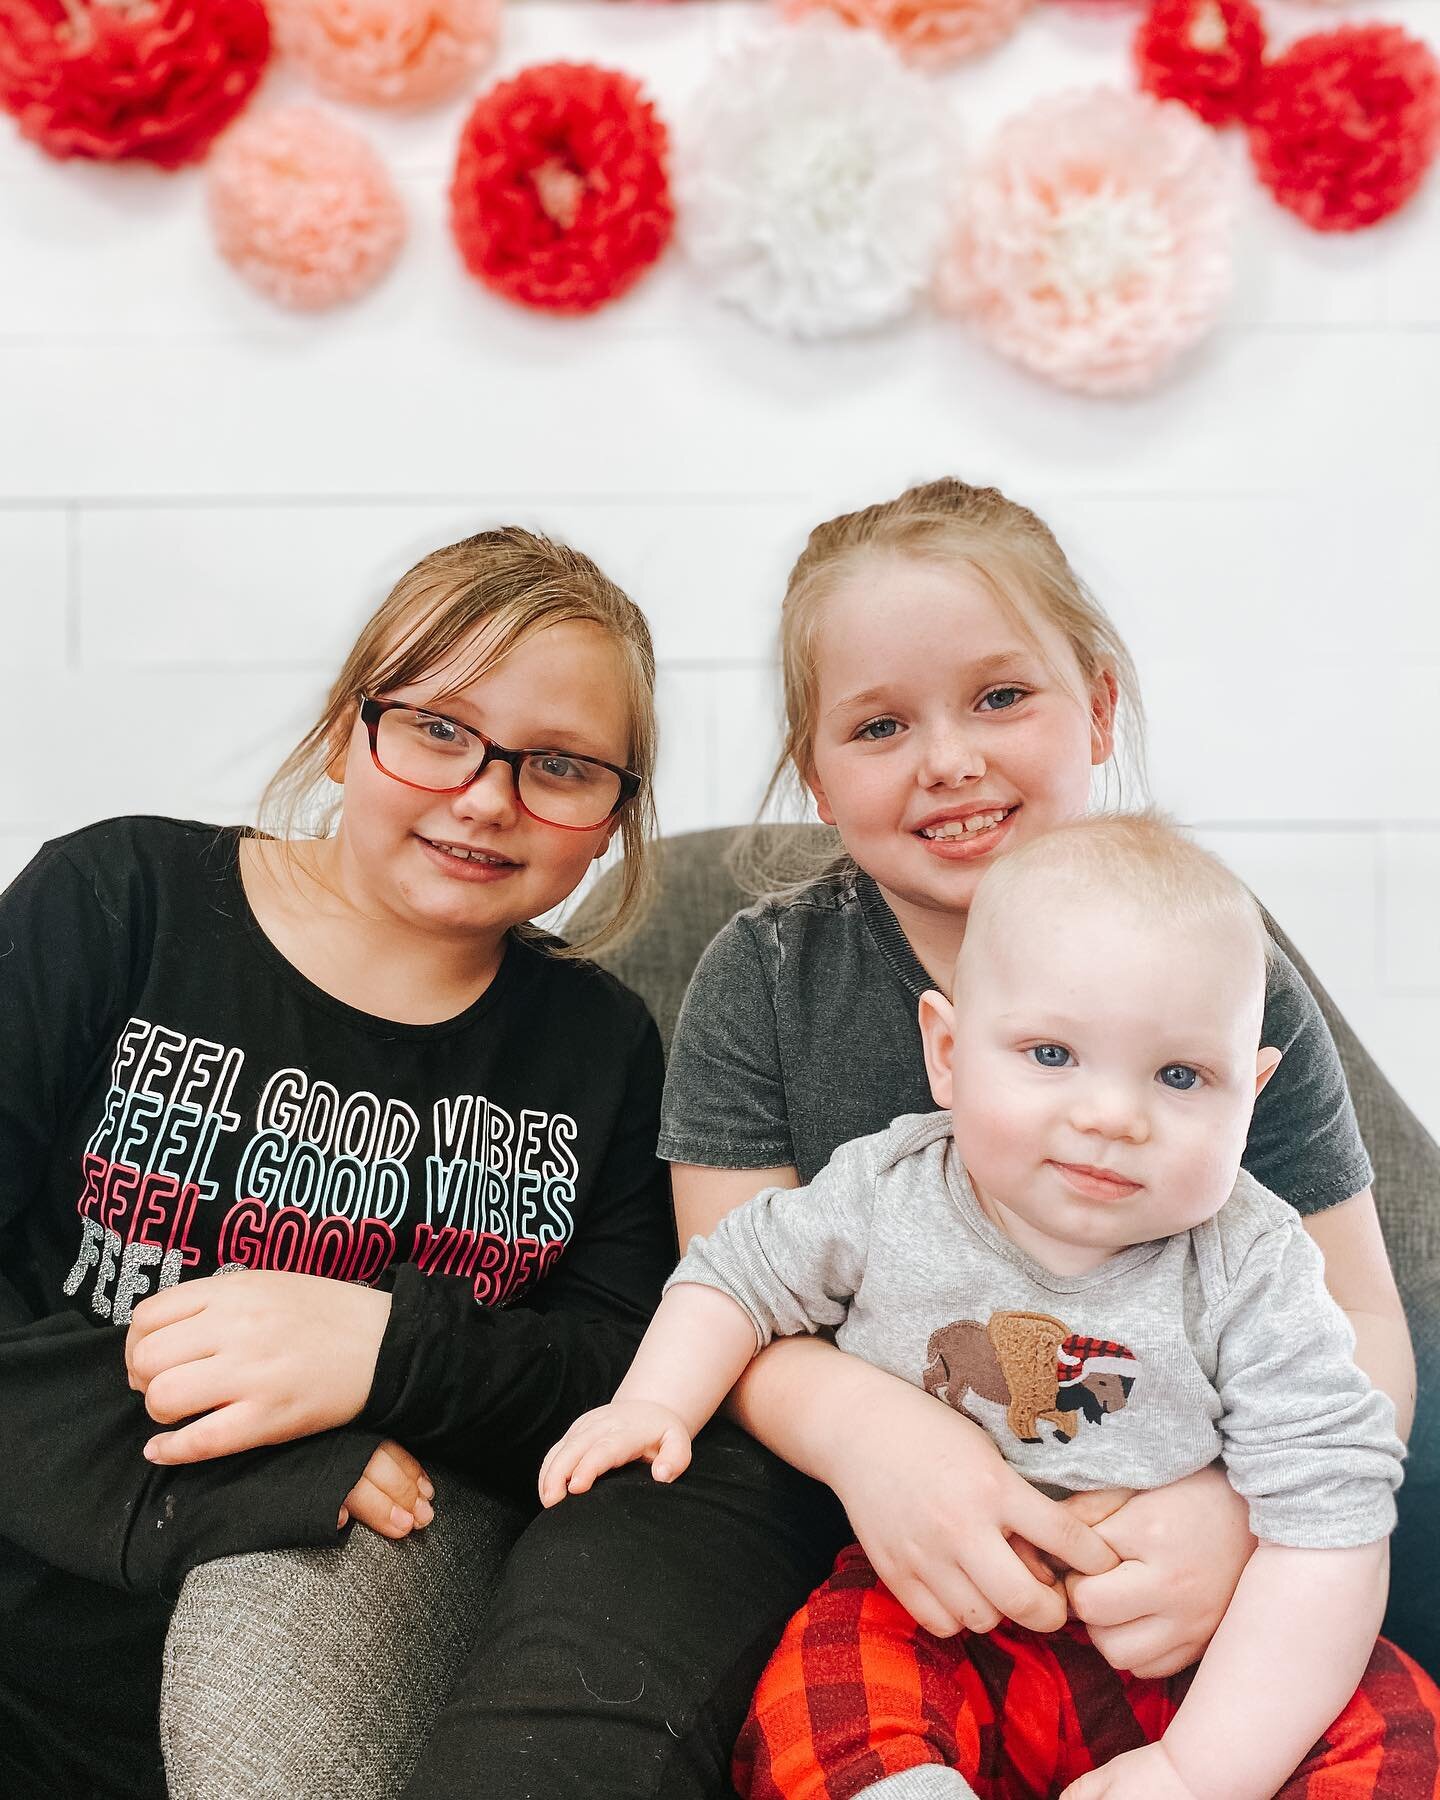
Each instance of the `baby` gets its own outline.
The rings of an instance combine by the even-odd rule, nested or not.
[[[1253,1103],[1281,1056],[1260,1043],[1268,940],[1256,904],[1232,873],[1160,820],[1139,814],[1082,820],[1004,856],[979,886],[955,973],[953,1002],[927,992],[919,1017],[936,1112],[843,1146],[808,1188],[765,1191],[692,1243],[612,1404],[581,1417],[545,1460],[539,1489],[547,1506],[638,1457],[669,1481],[687,1466],[690,1441],[771,1336],[832,1329],[840,1347],[913,1382],[985,1427],[1011,1466],[1047,1493],[1163,1486],[1222,1458],[1260,1541],[1203,1661],[1178,1683],[1116,1677],[1074,1620],[1052,1639],[1014,1627],[941,1641],[915,1627],[852,1549],[791,1630],[762,1684],[737,1757],[737,1779],[750,1794],[986,1795],[1008,1789],[998,1759],[1053,1794],[1260,1800],[1278,1792],[1358,1689],[1380,1626],[1402,1453],[1390,1404],[1354,1365],[1352,1331],[1324,1286],[1322,1260],[1295,1211],[1240,1169]],[[1086,1660],[1129,1700],[1119,1741],[1085,1729]],[[983,1667],[1006,1631],[1002,1714]],[[872,1719],[871,1669],[887,1668],[884,1728]],[[896,1725],[896,1692],[915,1693],[913,1727]],[[1080,1707],[1077,1744],[1057,1746]],[[827,1647],[806,1663],[799,1641]]]

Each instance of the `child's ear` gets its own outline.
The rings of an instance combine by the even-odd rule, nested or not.
[[[1118,684],[1112,672],[1103,669],[1097,677],[1091,693],[1090,713],[1092,730],[1092,765],[1098,767],[1109,760],[1114,750],[1114,727],[1119,695]]]
[[[1282,1058],[1282,1051],[1272,1046],[1260,1048],[1257,1054],[1255,1094],[1257,1098],[1277,1068]]]
[[[954,1013],[952,1004],[939,990],[930,990],[922,994],[919,1004],[919,1020],[926,1067],[931,1093],[937,1107],[943,1110],[951,1106],[953,1096],[952,1061],[954,1038]]]
[[[813,797],[820,820],[825,824],[833,827],[835,823],[834,815],[812,761],[809,766],[803,773],[804,784]]]

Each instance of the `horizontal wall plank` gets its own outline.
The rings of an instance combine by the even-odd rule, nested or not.
[[[68,516],[61,508],[44,511],[0,511],[0,638],[7,689],[65,667],[68,653],[69,612],[68,591],[69,573]]]
[[[1438,451],[1426,395],[1440,388],[1440,334],[1227,339],[1201,369],[1146,398],[1081,405],[933,328],[863,346],[831,345],[806,358],[768,340],[739,342],[739,323],[700,340],[597,345],[563,334],[500,359],[478,337],[471,357],[423,340],[360,366],[346,345],[327,340],[303,354],[236,360],[230,351],[206,345],[139,346],[124,354],[93,346],[0,347],[0,388],[7,394],[9,429],[0,438],[0,492],[17,500],[385,495],[394,498],[473,492],[611,497],[643,493],[684,497],[794,492],[801,483],[840,505],[865,502],[929,471],[950,470],[1044,491],[1324,493],[1341,484],[1429,497]]]
[[[1382,947],[1381,976],[1386,993],[1395,997],[1430,1000],[1432,1025],[1440,1027],[1440,831],[1391,831],[1379,835]],[[1425,1058],[1440,1064],[1434,1053],[1433,1040]]]
[[[661,661],[763,659],[772,653],[786,571],[817,514],[813,498],[753,497],[741,502],[694,503],[663,498],[595,503],[547,496],[492,498],[478,493],[472,502],[432,506],[387,505],[352,501],[317,505],[88,508],[79,519],[79,653],[88,667],[312,664],[326,672],[339,664],[360,624],[403,571],[428,551],[478,530],[511,522],[547,533],[586,552],[648,612]]]

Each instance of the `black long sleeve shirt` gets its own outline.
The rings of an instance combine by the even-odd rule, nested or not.
[[[432,1026],[397,1025],[348,1007],[307,981],[263,936],[243,896],[236,829],[129,817],[49,843],[0,899],[0,1612],[48,1570],[144,1596],[172,1597],[190,1566],[223,1554],[334,1539],[337,1510],[377,1442],[388,1435],[512,1492],[529,1490],[545,1446],[618,1384],[674,1256],[665,1169],[655,1156],[662,1051],[643,1003],[603,972],[513,935],[494,982],[462,1015]],[[155,1469],[139,1453],[155,1427],[124,1379],[123,1328],[145,1294],[237,1264],[390,1285],[393,1304],[365,1412],[347,1429],[186,1468]]]

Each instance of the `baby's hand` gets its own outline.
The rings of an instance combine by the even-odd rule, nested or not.
[[[1183,1780],[1161,1743],[1154,1743],[1118,1756],[1102,1767],[1082,1776],[1063,1790],[1060,1800],[1196,1800],[1195,1793]]]
[[[342,1528],[352,1519],[389,1539],[402,1539],[415,1528],[424,1528],[433,1518],[434,1487],[415,1458],[398,1443],[387,1439],[376,1448],[358,1482],[347,1496],[340,1511],[337,1528]]]
[[[691,1460],[691,1436],[681,1419],[667,1408],[649,1401],[616,1401],[582,1415],[547,1454],[539,1474],[539,1495],[545,1507],[553,1506],[569,1494],[586,1492],[601,1473],[640,1459],[650,1462],[655,1480],[669,1483],[682,1473]]]

